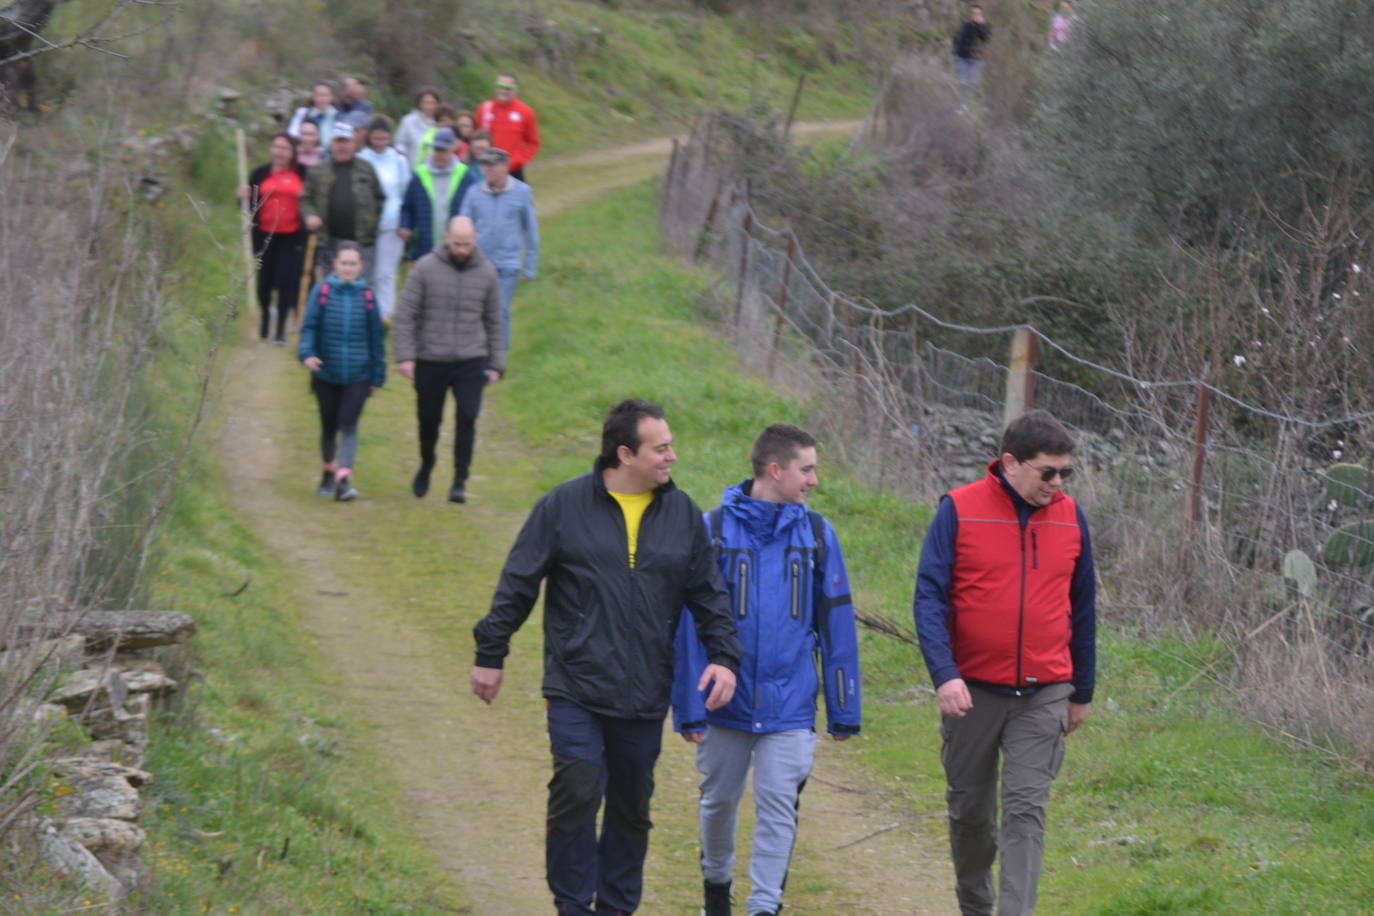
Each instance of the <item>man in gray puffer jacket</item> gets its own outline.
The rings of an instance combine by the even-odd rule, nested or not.
[[[498,273],[476,245],[478,235],[471,219],[456,216],[450,223],[442,244],[416,262],[402,289],[393,328],[398,373],[413,381],[417,394],[421,464],[411,484],[416,498],[426,496],[435,460],[435,450],[448,390],[453,390],[457,406],[454,458],[454,479],[448,501],[466,503],[466,486],[475,438],[475,426],[484,386],[498,381],[505,369],[504,335]]]

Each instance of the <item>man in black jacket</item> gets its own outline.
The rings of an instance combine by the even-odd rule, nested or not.
[[[696,688],[706,692],[705,707],[712,711],[731,701],[742,651],[700,509],[671,482],[672,436],[660,405],[630,398],[610,408],[604,425],[601,452],[591,472],[559,485],[539,500],[522,528],[504,566],[490,612],[473,628],[478,651],[470,682],[475,695],[490,704],[499,692],[510,638],[529,615],[545,580],[543,695],[548,699],[548,725],[554,761],[547,814],[546,859],[548,881],[558,914],[633,913],[641,898],[653,779],[674,672],[674,636],[684,604],[692,614],[710,660]],[[595,820],[604,794],[607,806],[598,841]]]
[[[991,37],[991,28],[980,5],[974,4],[969,7],[967,18],[962,23],[953,40],[953,50],[960,87],[966,105],[974,93],[981,91],[982,52]]]

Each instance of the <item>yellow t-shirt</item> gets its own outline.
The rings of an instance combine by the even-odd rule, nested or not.
[[[652,490],[637,494],[623,494],[612,491],[608,491],[620,505],[625,518],[628,541],[628,550],[629,564],[631,568],[635,567],[639,527],[644,513],[652,501],[654,494]]]

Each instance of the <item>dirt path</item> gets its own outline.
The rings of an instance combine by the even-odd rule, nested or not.
[[[316,420],[294,352],[252,341],[233,348],[227,368],[221,413],[219,453],[238,508],[282,560],[296,572],[294,601],[335,683],[343,718],[364,731],[346,738],[386,765],[385,782],[405,793],[418,835],[426,839],[441,866],[456,873],[472,901],[416,901],[419,911],[532,916],[552,911],[542,875],[543,804],[549,764],[539,691],[540,633],[533,617],[516,638],[502,696],[488,709],[467,692],[472,623],[484,612],[505,552],[539,489],[523,443],[504,415],[499,385],[484,406],[468,505],[456,508],[442,501],[445,480],[422,502],[407,490],[414,459],[413,394],[395,378],[367,406],[357,479],[364,498],[344,507],[314,496]],[[838,746],[825,742],[803,801],[803,824],[788,890],[788,911],[803,914],[953,913],[941,825],[869,783]],[[695,914],[699,905],[695,810],[697,776],[688,747],[670,733],[658,768],[654,835],[647,872],[644,914]],[[536,177],[542,219],[662,169],[666,140],[650,144],[543,163]]]

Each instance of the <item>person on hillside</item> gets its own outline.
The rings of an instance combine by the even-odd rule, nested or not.
[[[426,86],[417,91],[416,96],[415,108],[400,119],[394,141],[395,148],[406,156],[412,168],[422,160],[419,155],[419,146],[425,134],[435,126],[434,119],[435,112],[442,102],[439,90],[431,86]]]
[[[400,231],[400,216],[403,199],[411,177],[411,169],[404,155],[391,146],[391,121],[383,115],[376,115],[367,124],[364,147],[357,155],[372,165],[381,185],[385,198],[378,225],[374,268],[372,272],[372,281],[383,320],[388,322],[393,314],[397,288],[397,275],[405,243]]]
[[[328,83],[320,82],[312,86],[311,103],[296,110],[288,125],[287,133],[293,137],[299,138],[301,125],[308,122],[316,126],[320,140],[331,136],[333,124],[339,112],[334,103],[334,91]]]
[[[451,219],[459,215],[461,206],[470,188],[475,182],[474,172],[456,158],[455,151],[457,141],[452,128],[442,128],[436,133],[428,159],[417,166],[405,190],[399,218],[399,235],[406,245],[407,260],[415,260],[430,252],[443,236]]]
[[[435,110],[434,120],[435,126],[424,133],[417,145],[415,163],[426,161],[433,149],[433,142],[439,130],[446,128],[453,129],[456,121],[456,110],[449,105],[441,104]]]
[[[473,131],[469,139],[467,153],[463,160],[475,174],[480,171],[480,164],[477,160],[484,153],[491,148],[491,137],[489,132],[479,128]]]
[[[981,81],[984,49],[991,38],[991,26],[987,21],[982,7],[976,4],[969,6],[967,15],[953,38],[953,53],[961,91],[966,106],[975,94],[981,92]]]
[[[412,493],[419,499],[427,494],[436,458],[435,451],[448,392],[452,390],[456,403],[453,482],[447,498],[451,503],[467,502],[466,486],[475,442],[475,429],[484,387],[499,380],[505,368],[504,338],[501,320],[499,282],[494,268],[477,245],[479,235],[470,218],[456,217],[450,221],[442,245],[417,260],[403,286],[395,321],[395,358],[400,375],[413,382],[416,391],[421,465],[412,482]]]
[[[984,479],[952,490],[941,502],[924,540],[916,582],[914,614],[921,649],[935,689],[940,713],[951,851],[961,912],[973,916],[1024,916],[1034,911],[1043,857],[1044,827],[1049,791],[1063,758],[1063,738],[1077,730],[1088,714],[1095,683],[1095,574],[1087,520],[1073,499],[1062,492],[1076,443],[1052,415],[1037,409],[1010,423]],[[998,758],[1001,766],[1001,824],[998,828]],[[993,885],[993,860],[1000,859],[1000,886]]]
[[[335,105],[341,114],[357,113],[366,120],[370,120],[375,113],[373,103],[367,99],[367,87],[365,79],[355,76],[348,76],[342,81],[340,97]]]
[[[1056,12],[1052,17],[1048,33],[1048,42],[1051,50],[1059,52],[1067,42],[1072,28],[1077,19],[1069,0],[1062,0]]]
[[[321,136],[317,125],[311,121],[304,121],[300,126],[297,140],[296,157],[297,161],[302,167],[307,169],[318,164],[323,159],[324,151],[321,141]]]
[[[321,425],[321,444],[323,470],[318,492],[342,502],[354,500],[359,494],[352,481],[358,444],[357,426],[367,397],[385,384],[385,331],[370,288],[362,278],[363,254],[357,243],[345,241],[337,244],[332,273],[310,291],[298,349],[299,359],[312,374],[312,390],[318,402]]]
[[[825,691],[829,735],[841,742],[860,731],[861,707],[857,634],[846,569],[836,534],[824,517],[806,507],[808,494],[817,484],[816,439],[796,426],[775,423],[757,437],[751,451],[753,478],[725,489],[721,505],[705,516],[744,650],[735,696],[726,706],[708,712],[697,684],[708,661],[706,650],[684,617],[678,631],[672,704],[675,730],[696,746],[696,764],[703,776],[700,788],[701,863],[704,881],[704,916],[730,916],[737,811],[752,765],[756,819],[749,873],[752,886],[746,909],[750,916],[777,915],[796,836],[800,796],[814,761],[818,689]]]
[[[261,308],[260,338],[265,341],[269,337],[272,296],[276,292],[276,344],[284,346],[287,318],[296,305],[303,265],[306,234],[300,211],[300,199],[303,193],[305,169],[296,162],[296,141],[284,132],[271,137],[269,162],[258,167],[249,175],[248,184],[239,189],[239,197],[248,200],[253,214],[252,245],[258,258],[257,293]]]
[[[603,426],[601,452],[590,472],[558,485],[537,501],[508,555],[488,614],[474,628],[476,658],[470,681],[473,692],[489,705],[498,695],[512,635],[527,620],[544,584],[544,693],[554,769],[548,792],[545,871],[558,914],[633,913],[639,905],[650,827],[650,800],[672,680],[675,632],[685,605],[710,660],[696,685],[709,712],[723,707],[733,697],[742,651],[699,507],[670,480],[675,455],[671,432],[659,404],[628,398],[609,409]],[[604,799],[605,812],[597,838],[597,815]]]
[[[516,98],[518,87],[515,75],[506,71],[497,77],[495,98],[482,102],[476,111],[477,126],[491,133],[492,146],[506,150],[509,154],[511,175],[524,182],[524,169],[537,154],[540,144],[535,113],[531,107]]]
[[[501,296],[507,346],[510,337],[511,303],[520,273],[530,280],[536,276],[539,253],[539,236],[533,196],[529,186],[510,174],[508,153],[494,146],[484,152],[479,160],[484,178],[464,198],[460,213],[472,219],[483,239],[483,250],[496,268],[501,282]]]
[[[352,129],[355,154],[360,153],[367,146],[367,134],[370,117],[359,111],[354,111],[347,113],[342,113],[335,120],[336,125],[346,125]]]
[[[356,157],[354,130],[347,123],[336,123],[332,130],[329,157],[307,171],[305,194],[302,198],[301,208],[307,230],[318,233],[318,261],[327,266],[333,258],[332,245],[344,240],[357,242],[364,256],[364,277],[368,276],[374,263],[377,230],[385,198],[380,181],[370,163]]]

